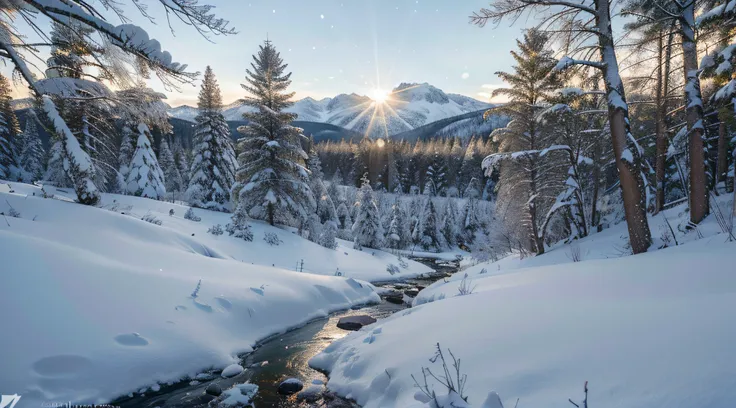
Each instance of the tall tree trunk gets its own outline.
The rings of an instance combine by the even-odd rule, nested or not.
[[[625,213],[631,247],[634,254],[646,252],[651,243],[651,233],[649,228],[646,210],[646,196],[644,191],[645,181],[641,172],[640,155],[638,151],[632,152],[633,162],[629,162],[622,157],[630,134],[628,111],[623,84],[620,75],[615,50],[610,17],[609,0],[596,0],[596,24],[598,29],[599,49],[603,64],[603,75],[607,96],[608,114],[615,161],[618,169]]]
[[[664,209],[665,201],[665,170],[668,139],[667,139],[665,119],[666,111],[664,83],[665,79],[663,71],[664,59],[664,43],[663,32],[660,30],[658,41],[657,77],[656,94],[656,158],[655,162],[656,184],[656,200],[655,213]]]
[[[728,109],[721,109],[718,114],[720,123],[719,122],[718,137],[718,146],[717,165],[715,179],[716,186],[723,181],[725,187],[728,169],[728,157],[727,152],[728,148],[727,131],[726,119],[728,114],[729,114]]]
[[[709,213],[704,150],[704,138],[703,107],[698,74],[698,60],[694,29],[694,1],[688,1],[681,11],[680,23],[685,81],[686,116],[689,141],[690,173],[690,184],[689,188],[690,194],[690,221],[695,224],[700,223]]]

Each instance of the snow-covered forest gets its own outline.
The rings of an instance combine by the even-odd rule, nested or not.
[[[466,11],[479,36],[502,24],[517,24],[520,37],[503,45],[511,57],[508,67],[483,75],[504,85],[492,87],[492,104],[423,84],[402,82],[392,91],[297,100],[289,47],[273,39],[237,37],[255,51],[240,60],[240,87],[218,78],[220,60],[175,62],[163,39],[151,38],[145,27],[175,21],[218,48],[217,38],[239,36],[236,26],[200,0],[125,1],[17,0],[0,3],[0,57],[10,75],[0,74],[0,280],[0,305],[9,333],[0,340],[0,408],[63,403],[132,406],[211,406],[491,408],[545,406],[607,407],[730,407],[734,405],[736,246],[736,1],[493,0],[486,8]],[[198,89],[197,107],[172,107],[166,102],[184,86]],[[236,91],[238,101],[223,101]]]

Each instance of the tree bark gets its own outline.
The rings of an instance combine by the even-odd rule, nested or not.
[[[668,143],[665,120],[666,112],[666,92],[664,89],[664,84],[665,78],[663,70],[664,60],[664,43],[663,32],[659,31],[658,48],[656,99],[656,162],[655,160],[656,196],[655,213],[664,209],[665,201],[665,172],[667,148]]]
[[[728,163],[727,152],[728,148],[727,131],[727,126],[725,120],[726,111],[724,110],[719,112],[719,116],[718,143],[717,165],[715,181],[717,192],[717,185],[723,181],[725,187],[728,169]]]
[[[631,163],[621,157],[627,145],[627,140],[630,136],[628,113],[628,108],[617,62],[610,18],[609,0],[596,0],[596,23],[598,31],[599,49],[603,63],[603,74],[608,102],[608,114],[615,161],[619,172],[620,183],[631,248],[634,254],[646,252],[651,243],[651,233],[649,228],[646,210],[646,198],[644,190],[645,183],[640,168],[640,155],[638,151],[632,152],[634,159]]]
[[[690,200],[690,221],[695,224],[699,223],[709,214],[703,137],[704,131],[702,99],[698,74],[698,60],[693,23],[694,19],[694,1],[689,1],[681,11],[680,24],[685,82],[686,117],[689,140],[690,178],[689,194]]]

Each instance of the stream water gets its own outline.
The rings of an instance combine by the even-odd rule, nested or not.
[[[287,378],[296,378],[302,381],[305,389],[314,384],[327,384],[327,376],[309,367],[308,361],[334,341],[345,336],[350,332],[337,328],[336,324],[341,317],[356,315],[368,315],[380,320],[408,307],[406,304],[394,304],[382,299],[380,304],[335,313],[326,318],[312,321],[301,327],[282,334],[273,336],[261,342],[254,351],[241,357],[241,365],[247,369],[241,374],[227,379],[221,377],[217,372],[200,374],[194,382],[185,381],[169,386],[162,386],[159,392],[122,398],[111,404],[123,407],[207,407],[215,398],[204,391],[214,383],[223,391],[237,384],[248,382],[258,385],[259,389],[253,403],[255,407],[297,408],[316,407],[359,407],[355,404],[327,394],[321,394],[318,402],[308,402],[297,398],[297,394],[286,396],[280,395],[277,391],[279,384]],[[401,291],[408,288],[422,288],[456,271],[455,265],[437,264],[430,260],[418,260],[431,266],[438,272],[430,277],[380,284],[375,286]]]

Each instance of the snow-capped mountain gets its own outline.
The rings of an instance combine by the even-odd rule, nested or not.
[[[448,94],[430,84],[402,83],[392,91],[384,103],[377,102],[366,96],[355,94],[341,94],[334,97],[318,100],[308,97],[295,102],[295,104],[286,111],[298,114],[298,120],[331,124],[375,137],[383,137],[409,131],[435,121],[486,109],[491,105],[466,96],[455,94]],[[224,115],[227,120],[242,120],[242,114],[253,109],[236,101],[224,108]],[[180,106],[169,111],[171,116],[186,120],[192,120],[196,115],[196,107]]]

